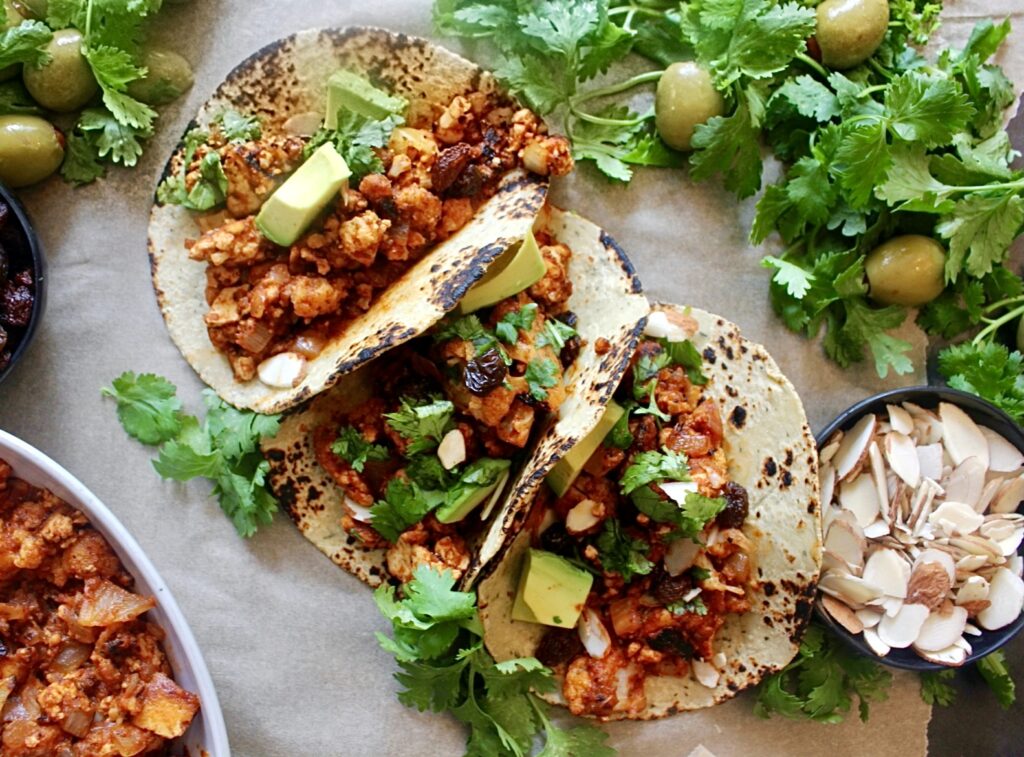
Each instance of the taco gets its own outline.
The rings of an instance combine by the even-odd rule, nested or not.
[[[151,215],[149,242],[154,287],[171,337],[200,377],[229,403],[267,413],[278,412],[311,397],[376,356],[422,333],[451,309],[494,260],[529,231],[546,195],[548,176],[565,174],[573,166],[566,139],[548,135],[543,121],[498,89],[493,77],[465,59],[424,40],[373,28],[304,31],[269,45],[235,68],[198,114],[168,162]]]
[[[629,361],[648,307],[628,259],[606,234],[583,218],[548,207],[538,217],[536,231],[514,255],[518,257],[534,238],[544,265],[526,288],[478,309],[479,293],[497,280],[492,278],[471,290],[458,312],[441,321],[428,334],[391,351],[337,383],[303,409],[284,417],[278,435],[262,445],[271,467],[267,482],[303,534],[332,560],[370,585],[411,579],[415,566],[426,563],[451,571],[465,585],[470,585],[507,543],[522,503],[529,503],[558,457],[590,432]]]
[[[797,393],[763,348],[744,339],[735,325],[703,311],[662,304],[653,311],[614,399],[597,428],[555,468],[501,561],[477,589],[486,645],[497,660],[534,656],[554,671],[560,687],[547,697],[577,714],[602,719],[649,719],[717,704],[787,663],[796,654],[799,634],[808,619],[821,558],[819,506],[815,446]]]

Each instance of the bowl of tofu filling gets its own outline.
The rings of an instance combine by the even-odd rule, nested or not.
[[[818,435],[822,500],[824,557],[817,600],[818,614],[832,629],[859,651],[895,668],[935,670],[969,664],[1004,645],[1024,628],[1021,542],[1024,535],[1024,431],[1004,412],[976,396],[945,387],[912,387],[885,392],[865,399],[842,413]]]
[[[4,431],[0,431],[0,745],[0,753],[11,756],[97,754],[227,757],[230,753],[224,721],[205,662],[177,603],[144,552],[115,516],[74,476],[43,453]]]

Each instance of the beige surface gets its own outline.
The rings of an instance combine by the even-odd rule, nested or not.
[[[185,100],[164,111],[159,133],[137,170],[114,172],[107,181],[75,191],[57,182],[23,193],[50,255],[50,304],[36,344],[18,370],[0,389],[0,426],[49,453],[85,482],[121,519],[148,552],[188,616],[218,686],[235,753],[243,756],[354,755],[444,755],[461,753],[464,733],[452,720],[406,710],[396,701],[391,659],[377,647],[373,633],[385,629],[364,586],[326,560],[283,517],[248,543],[238,538],[201,483],[161,484],[148,463],[151,451],[127,439],[98,389],[123,370],[156,371],[177,382],[188,409],[198,410],[200,384],[168,338],[150,286],[145,249],[147,213],[157,173],[190,116],[234,64],[268,40],[310,26],[374,23],[417,34],[430,34],[428,2],[332,2],[195,0],[166,10],[165,37],[196,63],[197,84]],[[556,189],[556,200],[606,225],[632,256],[653,299],[691,302],[735,320],[748,337],[765,345],[802,394],[814,429],[853,401],[881,387],[870,371],[843,372],[823,360],[817,348],[784,331],[767,304],[766,273],[745,241],[753,204],[737,209],[731,197],[708,186],[695,190],[681,173],[641,172],[629,190],[610,187],[587,169]],[[617,724],[609,729],[622,755],[687,755],[701,743],[719,757],[752,754],[923,754],[928,713],[912,680],[902,680],[889,703],[874,707],[869,727],[851,720],[839,728],[754,719],[747,696],[705,713],[677,717],[653,724]],[[993,15],[1020,7],[1019,0],[948,4],[953,8],[983,8]],[[1024,81],[1022,31],[1014,32],[1015,79]]]

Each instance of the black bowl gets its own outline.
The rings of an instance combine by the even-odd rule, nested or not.
[[[819,450],[836,430],[849,430],[863,414],[871,412],[885,415],[885,405],[908,402],[930,409],[936,408],[941,401],[955,404],[977,423],[995,431],[1024,453],[1024,430],[1004,412],[990,403],[974,395],[946,387],[919,386],[891,390],[871,396],[851,406],[823,429],[816,438]],[[837,623],[816,603],[816,612],[821,621],[850,646],[859,652],[892,667],[920,671],[944,670],[949,667],[924,660],[911,649],[893,649],[886,657],[880,657],[864,642],[862,634],[853,635]],[[973,650],[966,660],[965,665],[972,663],[1005,645],[1024,628],[1024,613],[1009,625],[993,631],[982,631],[981,636],[967,636]],[[823,509],[830,503],[822,503]]]
[[[0,370],[0,382],[11,373],[32,342],[44,312],[46,295],[46,267],[44,254],[37,235],[22,204],[8,187],[0,183],[0,200],[7,205],[9,216],[5,223],[11,225],[19,237],[23,249],[30,259],[34,282],[35,296],[29,322],[22,332],[8,364]]]

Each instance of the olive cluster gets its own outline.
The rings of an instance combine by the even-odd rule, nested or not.
[[[0,180],[13,187],[27,186],[48,177],[59,168],[64,158],[65,142],[62,132],[51,122],[62,115],[80,110],[98,97],[100,88],[82,49],[83,37],[79,29],[56,29],[46,48],[48,59],[44,65],[12,65],[0,70],[0,82],[20,77],[28,93],[39,106],[50,114],[48,118],[32,115],[0,115]],[[174,51],[152,47],[142,51],[138,63],[147,70],[146,76],[128,84],[128,95],[149,105],[159,105],[170,101],[188,89],[194,80],[189,61]],[[46,20],[49,0],[3,0],[6,20],[0,27],[0,32],[29,20]]]

